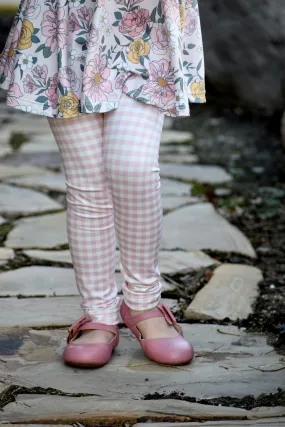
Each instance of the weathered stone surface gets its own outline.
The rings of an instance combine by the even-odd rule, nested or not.
[[[0,299],[0,324],[2,328],[29,327],[64,327],[70,325],[84,313],[80,306],[82,300],[80,296],[60,296],[62,297],[34,298],[23,298],[19,299],[14,297]],[[172,309],[177,309],[177,301],[173,299],[162,298],[162,302],[167,304]],[[119,322],[123,323],[122,318]],[[12,312],[14,316],[10,316]]]
[[[168,211],[176,209],[184,205],[186,205],[196,203],[201,201],[198,197],[180,196],[163,196],[162,199],[162,203],[163,209],[164,211]]]
[[[153,363],[144,356],[137,341],[130,331],[124,328],[120,330],[121,341],[110,362],[101,369],[90,370],[74,369],[64,365],[62,361],[62,352],[66,345],[66,337],[67,329],[62,330],[56,329],[51,330],[1,329],[1,339],[5,341],[5,354],[1,354],[0,375],[5,384],[19,384],[28,387],[40,386],[44,388],[51,387],[69,393],[93,393],[96,401],[107,399],[116,401],[122,399],[132,400],[141,399],[145,394],[157,392],[167,394],[179,390],[187,396],[199,398],[210,398],[222,396],[242,397],[250,394],[257,396],[263,393],[275,393],[278,387],[284,387],[284,371],[274,371],[282,368],[282,362],[272,347],[267,344],[267,337],[260,334],[248,334],[236,327],[226,327],[215,325],[182,325],[186,339],[193,342],[196,355],[195,360],[189,365],[174,367],[161,366]],[[264,373],[257,369],[266,369],[270,372]],[[164,409],[169,406],[164,404]],[[46,409],[50,409],[47,404]]]
[[[187,165],[172,163],[164,163],[160,162],[160,175],[163,177],[172,178],[176,178],[191,181],[196,181],[202,183],[219,184],[229,182],[233,179],[223,168],[219,166],[199,165]]]
[[[193,164],[198,163],[199,159],[197,155],[193,154],[161,154],[160,157],[160,162],[166,162],[178,164]]]
[[[35,135],[31,138],[29,142],[24,144],[21,146],[19,151],[28,153],[37,152],[48,152],[57,151],[58,149],[57,145],[53,136],[51,132],[47,134],[43,134]]]
[[[163,130],[161,138],[161,144],[173,144],[178,143],[178,144],[191,142],[194,138],[193,134],[190,132],[181,131],[177,130]]]
[[[185,195],[189,196],[191,195],[192,185],[177,181],[176,181],[172,179],[162,178],[160,179],[161,187],[161,191],[162,197],[165,196],[171,196],[169,195],[176,196],[185,196]]]
[[[223,264],[216,269],[213,276],[210,280],[196,295],[194,299],[185,312],[185,316],[189,318],[201,320],[210,319],[222,320],[228,318],[232,320],[246,319],[252,311],[252,306],[258,294],[258,284],[263,278],[262,273],[258,268],[246,265],[234,264]]]
[[[194,148],[192,145],[184,144],[186,145],[173,144],[175,145],[169,144],[161,144],[159,148],[160,155],[161,154],[185,154],[185,155],[190,154],[194,152]]]
[[[6,130],[6,129],[2,127],[1,129],[0,140],[0,156],[3,156],[12,151],[12,149],[10,145],[9,144],[10,132]]]
[[[33,190],[21,188],[21,189],[13,186],[4,184],[0,184],[0,191],[1,195],[0,202],[0,213],[5,215],[10,214],[21,215],[25,215],[29,214],[55,210],[62,209],[63,207],[60,203],[41,193]]]
[[[15,248],[51,248],[58,245],[67,244],[68,242],[66,228],[66,212],[57,213],[21,219],[15,222],[15,226],[8,235],[7,239],[5,242],[5,246]]]
[[[186,251],[160,251],[159,256],[159,267],[161,272],[166,274],[173,273],[186,269],[192,270],[196,270],[214,265],[218,263],[217,261],[212,258],[201,251],[188,252]]]
[[[251,257],[255,257],[255,253],[253,248],[249,241],[244,234],[231,224],[218,213],[210,203],[188,205],[168,214],[164,218],[163,233],[161,247],[163,249],[179,248],[190,251],[197,250],[208,249],[224,251],[231,251],[247,255]]]
[[[0,218],[0,225],[6,222],[6,221],[1,215]]]
[[[17,151],[18,152],[11,153],[5,156],[5,161],[6,165],[19,166],[22,164],[27,164],[41,168],[52,170],[58,170],[62,165],[61,157],[59,151],[45,152],[36,152],[28,153],[30,152],[25,153]]]
[[[24,165],[14,166],[1,164],[0,167],[0,180],[6,179],[12,177],[18,177],[34,175],[38,175],[43,173],[46,172],[44,169],[36,167],[37,166]]]
[[[7,182],[16,184],[20,186],[33,188],[38,189],[44,189],[57,191],[62,192],[66,191],[64,173],[46,173],[42,175],[34,175],[22,177],[16,177],[5,180]]]
[[[238,105],[253,110],[259,109],[268,114],[284,109],[284,98],[283,91],[285,74],[284,67],[285,35],[284,25],[285,5],[283,1],[267,2],[240,0],[232,2],[220,2],[217,8],[216,0],[199,0],[203,32],[203,38],[208,81],[215,90],[216,97],[219,101],[223,100],[228,104],[231,100],[234,105]]]
[[[50,250],[44,251],[46,250],[27,250],[23,251],[23,253],[28,256],[32,258],[51,261],[56,262],[61,262],[65,263],[72,264],[72,262],[71,255],[69,250],[60,250],[58,251],[54,250],[54,251]]]
[[[9,260],[13,259],[15,255],[13,250],[9,248],[6,248],[0,247],[0,265],[2,265],[6,264]]]

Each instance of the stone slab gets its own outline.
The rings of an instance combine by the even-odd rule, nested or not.
[[[4,219],[1,215],[0,217],[0,225],[4,224],[6,221],[7,223],[6,219]]]
[[[194,138],[193,134],[190,132],[175,130],[163,130],[162,132],[160,144],[178,144],[192,142]]]
[[[17,215],[25,215],[61,209],[64,207],[61,204],[44,194],[37,191],[32,190],[23,188],[19,188],[9,185],[4,184],[0,184],[0,192],[1,196],[0,201],[0,213],[6,215],[12,214]]]
[[[167,212],[168,211],[174,210],[182,206],[195,203],[202,202],[200,201],[202,200],[197,197],[181,196],[163,196],[162,198],[162,202],[163,210]]]
[[[70,268],[52,267],[42,266],[28,266],[0,273],[0,296],[15,296],[19,295],[30,296],[44,296],[77,295],[79,294],[76,285],[74,270]],[[121,289],[122,276],[118,274],[114,274],[117,281],[119,290]]]
[[[24,153],[41,152],[49,152],[58,151],[58,148],[55,140],[52,134],[50,132],[49,134],[35,135],[33,136],[29,142],[24,144],[20,147],[20,151]]]
[[[159,266],[160,272],[165,274],[174,273],[186,269],[196,270],[213,265],[218,264],[218,262],[201,251],[192,252],[182,251],[159,251]],[[56,251],[50,250],[24,250],[23,253],[31,258],[56,262],[60,262],[72,264],[71,254],[69,250]],[[116,271],[120,272],[120,251],[116,249]]]
[[[14,259],[15,255],[14,251],[12,249],[8,248],[6,248],[0,247],[0,265],[4,265],[5,264],[10,260]]]
[[[250,242],[244,234],[219,214],[210,203],[200,203],[186,206],[178,209],[168,214],[164,218],[163,231],[162,236],[161,249],[167,249],[178,248],[190,251],[208,249],[229,252],[234,252],[246,255],[252,257],[256,257],[255,252]]]
[[[194,164],[199,162],[199,159],[197,155],[193,154],[160,154],[160,162],[166,162],[178,164]]]
[[[161,187],[161,191],[162,197],[165,196],[189,196],[191,195],[192,185],[177,181],[172,179],[162,178],[160,179]]]
[[[45,171],[46,173],[45,169],[34,166],[28,165],[20,165],[16,166],[0,164],[0,180],[6,179],[12,177],[22,177],[26,176],[43,174]]]
[[[12,298],[0,298],[0,324],[2,328],[29,327],[62,327],[69,326],[77,319],[82,316],[83,312],[80,306],[81,300],[81,296],[71,296],[67,297],[63,296],[61,297],[39,298],[25,298],[21,299],[10,297]],[[173,299],[162,298],[162,302],[167,304],[172,309],[177,309],[177,301]],[[123,323],[121,317],[119,322]],[[12,312],[14,316],[10,316]]]
[[[169,144],[161,144],[159,148],[160,155],[161,154],[165,154],[166,153],[171,154],[169,153],[180,154],[184,154],[186,155],[194,152],[195,151],[193,146],[187,144],[183,145],[173,144],[175,145]]]
[[[203,183],[218,184],[224,183],[231,182],[232,178],[223,168],[219,166],[199,165],[187,165],[172,163],[166,163],[160,162],[160,177],[174,178],[183,180],[192,181]]]
[[[31,387],[39,386],[45,388],[51,387],[67,393],[92,393],[94,400],[101,401],[105,399],[118,400],[125,399],[129,401],[141,399],[145,394],[152,393],[169,394],[176,391],[182,392],[186,395],[200,399],[228,396],[240,398],[250,394],[258,396],[262,393],[276,393],[278,388],[284,388],[285,370],[278,370],[285,366],[281,358],[267,342],[267,337],[260,334],[250,334],[233,326],[229,327],[199,324],[191,325],[183,324],[183,330],[186,338],[193,343],[196,356],[190,365],[171,367],[155,364],[145,357],[137,341],[130,331],[124,328],[120,330],[120,344],[109,363],[102,368],[93,370],[75,369],[63,364],[62,353],[66,345],[67,329],[37,330],[25,328],[9,328],[0,330],[1,340],[6,343],[1,355],[0,373],[1,381],[5,384],[16,384]],[[284,412],[279,412],[278,416],[284,416]],[[256,418],[261,415],[257,413]]]
[[[50,214],[21,219],[15,222],[15,227],[10,232],[5,242],[5,246],[15,248],[52,248],[58,245],[68,244],[66,225],[66,211],[58,213]]]
[[[253,304],[258,294],[258,285],[263,279],[261,270],[252,266],[236,264],[223,264],[216,269],[213,276],[210,280],[196,295],[192,302],[186,310],[185,315],[188,318],[198,320],[206,320],[210,319],[221,320],[228,318],[234,321],[241,319],[245,319],[253,312]]]
[[[47,173],[40,175],[34,175],[22,177],[17,177],[9,178],[4,181],[11,183],[16,184],[20,186],[31,188],[40,189],[52,190],[66,193],[65,178],[63,173]]]

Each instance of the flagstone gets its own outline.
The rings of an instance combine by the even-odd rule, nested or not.
[[[58,151],[58,148],[55,140],[52,134],[52,133],[49,134],[35,135],[31,138],[29,142],[21,146],[19,150],[20,151],[24,153],[41,152],[49,152]]]
[[[213,276],[210,280],[196,295],[194,299],[186,310],[184,315],[188,318],[198,320],[205,320],[209,319],[222,320],[228,318],[234,321],[241,319],[246,319],[253,311],[253,304],[258,294],[258,285],[263,279],[261,270],[252,266],[236,264],[223,264],[216,269]]]
[[[161,273],[167,274],[176,273],[180,271],[185,269],[190,270],[196,270],[218,264],[218,261],[212,258],[201,251],[195,251],[191,252],[185,251],[159,251],[159,266]]]
[[[267,418],[255,420],[247,420],[249,421],[244,420],[240,421],[239,420],[215,421],[207,421],[202,423],[198,422],[187,422],[169,423],[165,422],[157,423],[151,423],[151,427],[220,427],[256,427],[260,426],[267,427],[272,427],[276,426],[283,427],[285,426],[285,417],[279,418],[272,418],[268,419],[266,411],[272,409],[271,407],[269,408],[264,408],[264,416]],[[146,427],[145,423],[140,423],[133,426],[134,427]]]
[[[161,140],[161,144],[184,144],[182,143],[192,142],[194,138],[193,134],[190,132],[175,130],[164,130],[162,131]]]
[[[190,154],[194,152],[194,148],[192,145],[188,145],[170,144],[164,144],[166,145],[161,144],[159,150],[160,154],[166,154],[164,153],[171,154],[169,153],[176,154]]]
[[[197,197],[181,196],[163,196],[162,199],[162,203],[163,209],[164,211],[168,211],[173,210],[185,205],[201,202],[201,201],[202,200]]]
[[[62,209],[63,205],[52,199],[46,195],[34,190],[19,188],[9,185],[4,184],[0,184],[0,192],[1,196],[0,201],[0,213],[6,215],[12,214],[17,215],[25,215],[34,213],[38,213],[55,210]]]
[[[37,175],[45,173],[46,171],[45,169],[34,166],[28,165],[20,165],[16,166],[10,165],[5,165],[1,163],[0,168],[0,180],[7,179],[11,177],[21,177],[33,175]]]
[[[45,260],[55,262],[60,262],[65,263],[72,264],[72,262],[71,255],[69,250],[24,250],[23,253],[28,256],[32,258],[43,260]]]
[[[187,165],[172,163],[166,163],[160,162],[160,176],[162,177],[173,178],[203,183],[218,184],[230,182],[232,180],[232,176],[226,172],[223,168],[219,166],[203,165]]]
[[[1,216],[0,217],[0,225],[5,224],[3,223],[7,222],[7,220]]]
[[[177,181],[176,181],[172,179],[162,178],[160,179],[161,187],[161,191],[162,197],[171,195],[174,196],[185,196],[185,195],[189,196],[191,195],[192,185]]]
[[[161,153],[160,156],[160,162],[166,162],[178,164],[194,164],[199,162],[199,159],[197,155],[193,154],[176,154],[178,153],[172,154],[165,154]]]
[[[0,247],[0,265],[4,265],[5,264],[10,260],[14,259],[15,255],[14,251],[12,249],[8,248]]]
[[[65,178],[63,173],[51,173],[47,172],[47,173],[40,175],[35,175],[20,177],[15,177],[6,179],[5,181],[11,183],[26,187],[38,189],[44,189],[62,192],[66,192]]]
[[[66,225],[66,211],[63,212],[26,218],[21,219],[15,222],[15,227],[10,232],[5,242],[5,246],[15,248],[52,248],[58,245],[68,244]]]
[[[246,255],[251,257],[255,257],[255,252],[251,244],[247,238],[239,229],[232,225],[215,210],[212,204],[208,203],[201,203],[184,206],[164,216],[164,221],[161,246],[161,249],[166,249],[179,248],[185,250],[191,251],[207,249],[228,252],[234,252]]]
[[[122,399],[139,401],[148,393],[168,394],[179,391],[188,396],[205,399],[226,396],[242,398],[246,395],[258,396],[262,393],[276,393],[278,387],[282,388],[284,384],[284,375],[277,369],[282,369],[282,359],[267,342],[267,337],[261,334],[247,333],[242,329],[232,326],[228,327],[198,324],[192,325],[183,324],[183,328],[186,339],[193,342],[196,356],[193,362],[188,365],[172,367],[158,365],[152,362],[143,354],[137,341],[130,331],[124,328],[120,330],[120,344],[109,363],[100,369],[90,370],[74,369],[63,364],[62,353],[66,345],[67,329],[36,330],[25,328],[10,328],[1,330],[1,340],[5,342],[4,354],[1,355],[0,374],[4,384],[16,384],[33,387],[53,388],[66,393],[94,393],[93,399],[99,401],[106,399],[117,401]],[[256,412],[254,418],[260,417],[260,413]],[[278,416],[285,416],[284,412],[279,412]],[[259,371],[267,368],[266,374]],[[168,409],[171,402],[163,406]]]
[[[20,299],[12,297],[8,298],[0,298],[0,304],[1,308],[0,313],[0,324],[2,328],[29,327],[64,327],[70,325],[84,313],[80,306],[82,299],[80,296],[58,296],[59,297],[36,298],[20,298]],[[177,300],[173,299],[162,298],[162,303],[166,303],[170,308],[170,309],[177,310]],[[117,274],[116,277],[117,283],[120,283],[121,278]],[[123,323],[122,319],[120,317],[120,323]],[[13,316],[11,316],[11,312],[13,312]]]

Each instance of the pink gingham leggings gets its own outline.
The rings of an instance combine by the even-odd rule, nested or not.
[[[57,143],[63,163],[67,194],[67,226],[68,240],[78,289],[82,299],[81,306],[87,318],[101,323],[113,325],[119,322],[119,300],[115,279],[116,243],[115,232],[120,252],[120,265],[124,280],[122,291],[127,305],[134,310],[144,310],[154,308],[160,301],[162,285],[158,263],[158,256],[162,232],[163,213],[162,209],[158,158],[160,140],[164,116],[156,107],[139,102],[122,93],[118,109],[105,113],[83,114],[76,118],[64,119],[48,118],[49,123]]]

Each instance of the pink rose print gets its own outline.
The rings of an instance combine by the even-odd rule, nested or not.
[[[22,97],[23,95],[18,84],[14,83],[12,83],[9,87],[7,99],[7,102],[9,106],[14,107],[19,106],[17,99],[18,98]]]
[[[179,17],[178,1],[176,0],[161,0],[162,9],[163,13],[167,15],[167,16],[171,16],[172,21],[176,21]]]
[[[99,38],[99,31],[97,27],[93,24],[92,24],[88,34],[87,35],[86,40],[87,38],[87,42],[88,48],[97,47],[98,47],[98,43],[97,42]]]
[[[175,93],[174,88],[174,73],[170,63],[166,59],[162,59],[158,61],[154,61],[149,64],[149,68],[150,82],[145,85],[143,89],[143,93],[148,94],[152,102],[165,106],[169,101],[173,99]]]
[[[33,17],[34,19],[37,18],[40,12],[40,7],[38,3],[38,0],[26,0],[26,1],[22,7],[23,15],[25,18],[29,18]]]
[[[116,89],[120,89],[124,92],[128,91],[127,90],[127,86],[125,84],[126,77],[123,75],[119,75],[116,80],[115,87]]]
[[[104,1],[106,0],[98,0],[98,7],[103,7],[104,5]],[[121,4],[125,4],[123,3],[125,2],[121,3]]]
[[[72,12],[69,17],[69,27],[71,32],[74,32],[80,29],[81,28],[80,25],[79,21],[77,19],[76,15]]]
[[[185,22],[185,27],[184,29],[185,33],[191,36],[195,31],[198,27],[198,22],[197,15],[195,11],[192,7],[187,7],[185,13],[186,11]]]
[[[49,103],[53,109],[57,108],[58,104],[58,73],[56,73],[52,78],[51,80],[49,89],[45,92],[48,99]]]
[[[30,93],[30,94],[34,92],[34,91],[38,89],[38,85],[37,84],[28,73],[24,80],[23,81],[23,86],[25,93]]]
[[[112,91],[112,87],[111,83],[108,79],[110,74],[110,70],[107,66],[106,56],[100,57],[96,54],[94,60],[90,61],[86,68],[85,72],[85,76],[83,80],[83,90],[86,94],[90,98],[92,102],[101,101],[107,101],[108,99],[105,93],[109,93]]]
[[[159,26],[153,26],[151,33],[151,39],[153,44],[153,48],[156,54],[161,55],[165,54],[167,50],[168,43],[168,39],[166,30],[165,26],[161,25],[157,25]]]
[[[57,9],[57,14],[50,10],[45,12],[43,16],[43,20],[41,24],[42,34],[47,38],[46,42],[46,46],[50,48],[51,52],[55,52],[57,48],[63,49],[67,42],[68,26],[68,22],[64,18],[65,15],[64,8],[61,7]]]
[[[68,89],[69,90],[76,91],[78,88],[79,84],[79,80],[76,75],[75,71],[70,67],[63,67],[59,72],[58,76],[59,80],[63,87]]]
[[[93,10],[92,8],[88,8],[88,10],[86,6],[85,6],[78,9],[78,17],[84,21],[88,24],[91,22],[93,15]],[[98,5],[100,8],[99,4]]]
[[[14,54],[17,47],[18,42],[20,35],[18,30],[14,24],[12,27],[6,43],[5,49],[2,52],[0,56],[0,74],[3,74],[6,78],[8,75],[9,71],[13,66],[15,62],[16,58]]]
[[[36,67],[32,69],[32,73],[33,77],[43,81],[44,82],[46,82],[47,75],[48,73],[48,69],[46,65],[42,66],[37,65]]]
[[[141,33],[145,31],[147,25],[150,21],[149,11],[145,9],[138,9],[130,12],[125,12],[121,21],[121,23],[119,27],[119,31],[122,33],[126,33],[130,36],[135,37],[141,35]]]

